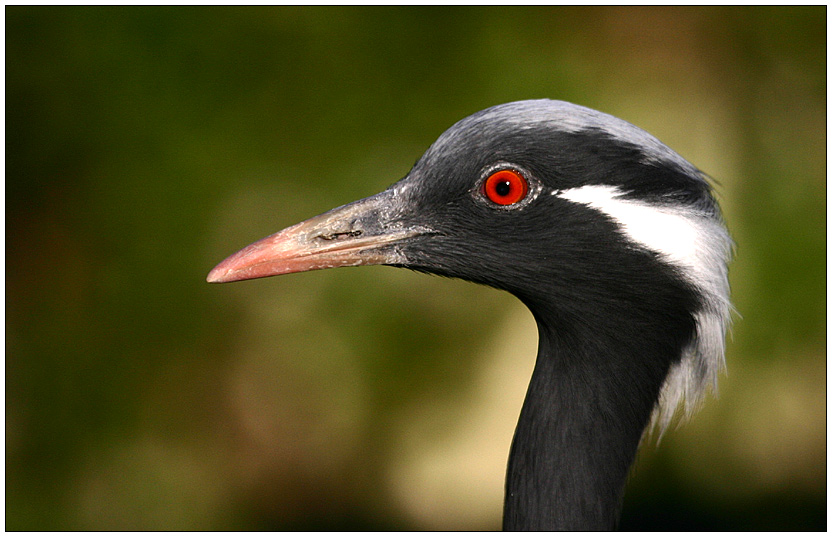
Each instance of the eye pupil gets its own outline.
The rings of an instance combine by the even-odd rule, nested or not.
[[[501,206],[508,206],[516,204],[525,198],[529,190],[528,182],[523,175],[512,169],[502,169],[491,174],[486,180],[483,186],[483,192],[490,201]]]
[[[511,184],[507,181],[502,181],[497,184],[495,188],[496,193],[500,196],[504,197],[508,195],[511,191]]]

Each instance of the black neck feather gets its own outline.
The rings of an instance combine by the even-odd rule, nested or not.
[[[540,340],[537,360],[512,444],[507,474],[504,519],[504,530],[611,530],[616,526],[627,474],[671,363],[678,359],[680,348],[650,345],[649,337],[636,344],[606,340],[601,333],[583,334],[553,329],[538,318]],[[639,342],[639,333],[629,332],[627,341]]]

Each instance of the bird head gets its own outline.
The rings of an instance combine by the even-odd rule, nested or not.
[[[528,305],[537,318],[558,325],[558,329],[602,332],[612,319],[617,329],[660,326],[669,319],[680,328],[669,345],[680,348],[675,377],[663,394],[670,415],[683,396],[696,401],[704,386],[713,380],[721,365],[724,335],[729,316],[727,269],[731,243],[710,188],[702,173],[651,135],[623,120],[583,107],[559,101],[539,100],[510,103],[489,108],[459,121],[439,137],[404,178],[378,194],[329,211],[253,243],[216,266],[208,275],[208,282],[228,282],[333,267],[384,264],[468,280],[511,292]]]

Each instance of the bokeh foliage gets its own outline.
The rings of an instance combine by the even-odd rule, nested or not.
[[[729,373],[700,416],[641,453],[624,503],[624,529],[820,529],[826,526],[825,332],[826,156],[826,8],[664,8],[6,7],[6,528],[10,530],[111,529],[486,529],[499,527],[499,504],[477,512],[478,483],[488,482],[488,507],[501,495],[502,460],[480,473],[477,448],[460,456],[473,470],[416,471],[442,459],[482,409],[485,370],[515,348],[520,380],[512,404],[519,404],[533,354],[512,343],[535,337],[531,320],[512,297],[477,286],[381,267],[318,272],[226,286],[208,286],[203,279],[212,265],[245,244],[302,219],[375,192],[403,176],[425,148],[451,123],[481,108],[512,100],[547,97],[568,100],[618,115],[650,131],[715,178],[738,252],[731,274],[738,315],[728,353]],[[518,405],[487,436],[508,446]]]

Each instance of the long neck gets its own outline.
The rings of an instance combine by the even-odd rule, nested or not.
[[[616,527],[624,485],[644,429],[648,422],[670,364],[674,358],[667,350],[649,349],[649,342],[631,346],[607,340],[597,332],[571,336],[559,333],[538,320],[540,339],[537,360],[513,441],[508,464],[503,530],[608,530]]]

